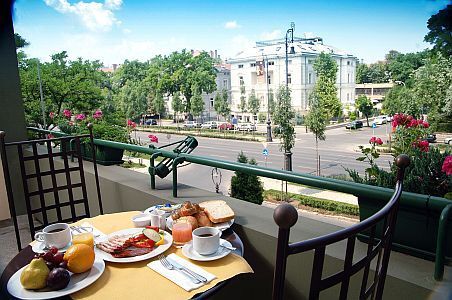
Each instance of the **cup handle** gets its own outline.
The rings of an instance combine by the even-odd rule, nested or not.
[[[40,242],[44,242],[44,238],[42,237],[44,237],[44,233],[43,232],[40,232],[36,233],[34,237],[35,239],[36,240]]]

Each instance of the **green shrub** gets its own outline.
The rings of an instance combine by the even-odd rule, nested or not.
[[[231,191],[230,196],[239,199],[258,204],[260,205],[263,201],[263,193],[264,191],[262,183],[258,176],[251,174],[247,174],[242,172],[236,171],[234,176],[231,179]],[[238,156],[237,161],[244,164],[257,165],[256,161],[253,159],[248,160],[248,158],[241,151]]]

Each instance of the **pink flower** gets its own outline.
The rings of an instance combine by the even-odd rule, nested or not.
[[[136,123],[132,121],[129,119],[127,121],[127,126],[132,127],[130,128],[135,128],[136,127]]]
[[[372,137],[369,141],[370,144],[377,145],[382,145],[383,143],[384,142],[380,139],[382,138]]]
[[[445,159],[442,166],[442,171],[446,173],[446,175],[452,175],[452,155],[450,155],[445,158]]]
[[[67,109],[66,108],[63,112],[63,114],[65,117],[69,119],[72,115],[71,111]]]
[[[422,151],[425,152],[429,152],[429,142],[425,140],[420,140],[422,141],[417,141],[413,143],[413,147],[418,148]]]
[[[47,139],[51,139],[55,137],[51,134],[47,134],[46,137]]]
[[[374,144],[376,141],[376,137],[371,137],[371,139],[369,141],[370,144]]]
[[[77,120],[81,121],[85,119],[87,117],[83,114],[79,114],[76,116],[76,120]]]
[[[383,144],[383,140],[382,142],[381,138],[377,138],[376,140],[376,144],[381,145]]]
[[[55,116],[55,113],[54,112],[50,112],[49,115],[49,116],[52,120]]]
[[[418,121],[414,119],[413,119],[407,124],[406,125],[407,128],[416,127],[418,126]]]
[[[147,136],[149,137],[151,143],[158,143],[158,137],[154,135],[151,134]]]
[[[102,118],[103,114],[101,110],[99,109],[97,109],[93,115],[94,120],[95,119],[99,119]]]

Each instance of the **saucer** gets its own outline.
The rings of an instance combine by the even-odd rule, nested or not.
[[[45,248],[45,243],[37,241],[34,241],[32,244],[32,251],[36,253],[43,253],[47,251],[48,250],[43,248]],[[59,249],[58,248],[58,252],[62,253],[66,252],[69,247],[72,246],[72,242],[71,242],[64,247]]]
[[[182,247],[182,251],[183,255],[190,259],[198,261],[211,261],[219,259],[224,257],[233,251],[220,246],[216,252],[212,254],[208,255],[202,255],[195,251],[191,242],[187,244],[186,244]],[[220,245],[222,245],[232,247],[231,243],[229,241],[222,239],[220,239]]]

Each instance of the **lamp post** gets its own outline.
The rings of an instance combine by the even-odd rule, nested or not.
[[[295,27],[295,26],[294,22],[291,22],[291,28],[287,30],[285,38],[285,56],[286,74],[286,86],[288,86],[288,57],[289,51],[288,53],[289,39],[289,33],[290,35],[290,43],[294,44],[293,43],[293,35]],[[290,48],[290,54],[295,54],[295,51],[293,45]]]
[[[266,142],[272,142],[271,124],[270,115],[270,101],[269,84],[269,80],[268,63],[268,59],[267,55],[263,55],[264,60],[265,64],[265,69],[267,96],[267,131]]]

